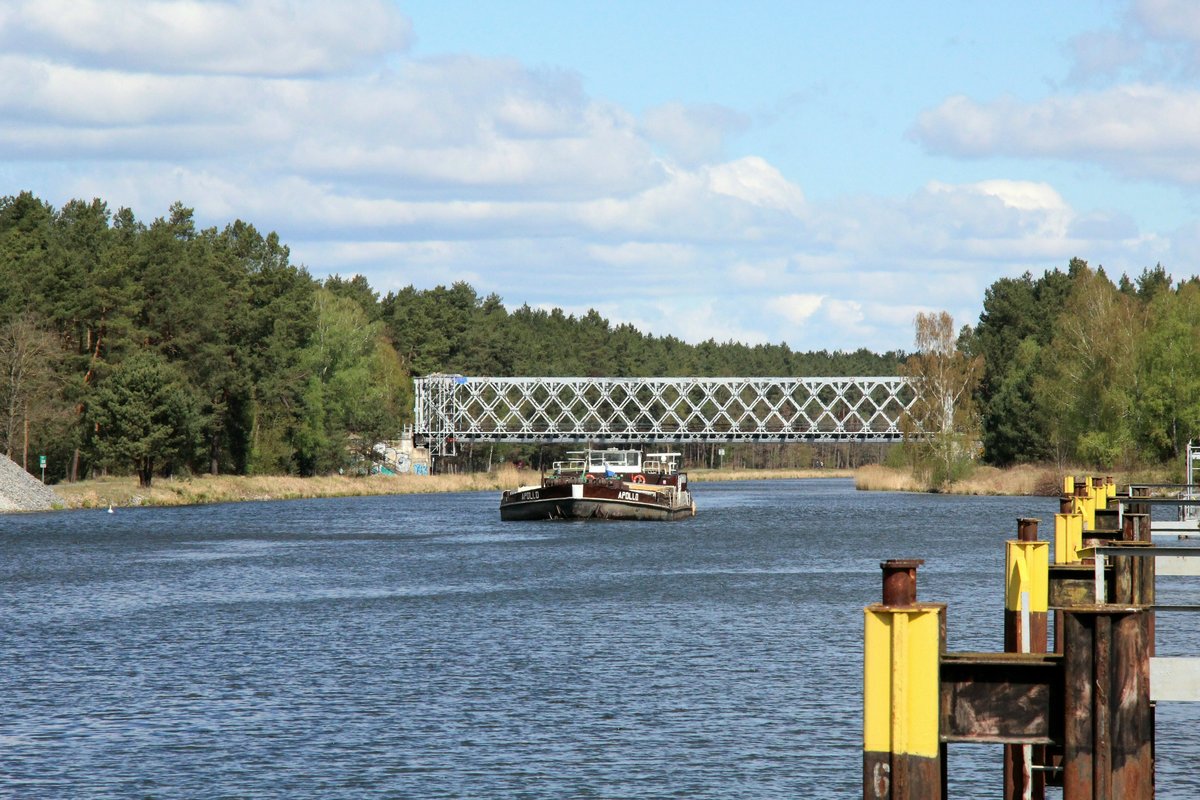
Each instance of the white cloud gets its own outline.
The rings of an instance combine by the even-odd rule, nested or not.
[[[8,52],[30,53],[87,67],[173,74],[189,73],[280,76],[329,74],[355,68],[379,56],[406,49],[411,35],[411,23],[386,0],[343,0],[335,4],[318,0],[247,0],[243,2],[179,0],[16,0],[0,21],[0,48]]]
[[[616,245],[596,244],[587,247],[586,251],[590,258],[598,262],[618,266],[626,266],[651,270],[665,270],[690,265],[695,259],[696,255],[693,246],[675,243],[639,242],[624,242]]]
[[[805,206],[804,194],[799,187],[789,181],[775,168],[759,157],[747,157],[711,167],[708,173],[708,186],[714,192],[742,200],[753,205],[798,216],[803,213]]]
[[[784,295],[768,299],[766,306],[772,312],[784,318],[792,325],[801,325],[807,322],[819,309],[825,299],[824,295],[814,294],[797,293]]]
[[[728,270],[728,274],[736,286],[742,287],[765,288],[779,285],[785,278],[788,268],[788,260],[785,256],[754,261],[740,260]]]
[[[1136,0],[1131,10],[1133,19],[1155,38],[1188,42],[1192,44],[1200,44],[1200,7],[1189,0]]]
[[[1145,56],[1145,46],[1129,31],[1102,30],[1086,32],[1075,37],[1067,44],[1072,63],[1067,82],[1073,85],[1089,85],[1107,82],[1120,76],[1125,70],[1134,66]]]
[[[982,194],[998,198],[1008,207],[1022,211],[1046,212],[1058,215],[1067,211],[1067,205],[1060,194],[1052,187],[1045,183],[1004,179],[994,179],[977,182],[969,187]]]
[[[826,316],[835,322],[854,325],[860,323],[865,319],[862,303],[854,300],[830,300],[827,305]]]
[[[669,103],[648,110],[644,115],[643,130],[650,140],[664,146],[672,157],[685,165],[693,166],[719,159],[723,154],[726,138],[732,133],[744,130],[749,124],[746,117],[722,106],[710,105],[691,107],[678,103]]]
[[[1078,95],[1058,95],[1027,104],[1010,97],[983,104],[962,96],[950,97],[937,107],[921,114],[909,134],[932,153],[973,158],[1001,156],[1052,158],[1099,163],[1123,175],[1189,184],[1200,184],[1200,91],[1147,84],[1130,84]]]
[[[224,224],[237,217],[274,231],[315,274],[364,274],[378,292],[467,280],[483,295],[496,291],[508,303],[598,309],[612,320],[689,340],[787,341],[796,348],[908,347],[914,310],[949,309],[963,323],[996,277],[1065,264],[1074,255],[1134,272],[1170,250],[1170,243],[1142,233],[1129,218],[1105,208],[1075,209],[1049,181],[932,181],[907,195],[808,199],[802,187],[761,156],[722,158],[724,138],[745,122],[727,109],[667,104],[638,117],[625,108],[589,97],[573,72],[529,68],[515,60],[462,56],[416,59],[407,55],[408,24],[390,4],[368,0],[331,6],[277,1],[54,3],[0,4],[0,154],[0,165],[16,192],[28,187],[55,205],[75,197],[99,197],[147,218],[160,215],[176,200],[195,208],[201,224]],[[931,149],[956,155],[1032,154],[1066,158],[1079,147],[1096,159],[1162,159],[1159,169],[1199,169],[1197,95],[1147,85],[1027,104],[1010,99],[987,104],[955,97],[923,116],[913,132]],[[123,18],[138,35],[112,30]]]

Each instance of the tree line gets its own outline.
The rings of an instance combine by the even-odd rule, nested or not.
[[[1028,272],[1018,278],[1002,278],[987,288],[978,324],[963,330],[957,342],[962,354],[978,359],[983,368],[975,396],[984,458],[992,464],[1056,461],[1103,467],[1153,463],[1176,463],[1189,440],[1200,436],[1200,279],[1194,276],[1177,283],[1161,264],[1145,269],[1135,280],[1123,275],[1115,283],[1104,271],[1073,258],[1065,271],[1049,269],[1036,279]]]
[[[409,287],[380,296],[363,277],[315,279],[303,265],[292,264],[287,244],[239,219],[220,228],[197,228],[192,210],[176,202],[165,216],[144,223],[125,207],[112,211],[103,200],[72,200],[59,209],[26,192],[0,199],[0,451],[36,472],[37,455],[47,456],[49,480],[75,480],[103,473],[136,474],[147,486],[155,475],[201,473],[308,475],[363,467],[376,441],[395,438],[412,416],[412,377],[438,372],[499,376],[820,376],[896,374],[904,352],[794,352],[786,345],[750,345],[710,340],[696,345],[611,323],[595,311],[579,316],[524,305],[510,312],[495,293],[482,298],[467,282],[425,290]]]
[[[997,465],[1051,461],[1110,466],[1177,460],[1188,440],[1200,436],[1200,278],[1175,281],[1160,264],[1114,282],[1102,269],[1073,258],[1065,269],[999,279],[986,290],[980,319],[955,334],[945,315],[919,315],[915,352],[795,352],[785,344],[692,343],[610,322],[594,310],[580,316],[524,305],[509,312],[498,295],[481,296],[466,282],[423,290],[409,287],[380,296],[362,276],[319,279],[291,261],[288,245],[239,219],[221,228],[197,228],[192,211],[176,202],[165,216],[143,223],[124,207],[112,212],[102,200],[74,200],[57,209],[28,193],[0,198],[0,451],[35,471],[39,454],[48,457],[47,478],[70,481],[106,472],[135,473],[147,484],[158,473],[311,474],[363,467],[375,442],[394,438],[412,418],[412,377],[440,372],[496,376],[820,376],[925,374],[953,363],[953,378],[971,384],[970,401],[923,408],[924,427],[953,428],[955,440],[936,455],[947,464],[963,452]]]

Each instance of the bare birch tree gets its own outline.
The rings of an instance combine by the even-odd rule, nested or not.
[[[943,310],[938,313],[918,313],[914,320],[916,353],[901,366],[901,374],[912,381],[916,397],[905,419],[905,435],[918,453],[932,483],[939,488],[952,478],[956,463],[963,463],[969,458],[973,444],[978,435],[978,419],[972,400],[975,388],[982,374],[983,357],[970,357],[958,348],[952,316]]]
[[[43,417],[50,403],[54,375],[53,364],[59,352],[52,335],[42,329],[33,315],[26,313],[15,317],[0,328],[0,433],[4,454],[12,459],[18,446],[22,451],[21,465],[27,468],[28,431],[31,421]]]

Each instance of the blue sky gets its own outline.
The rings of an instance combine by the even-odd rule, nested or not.
[[[1200,234],[1200,8],[1184,0],[964,3],[643,2],[245,1],[0,0],[0,67],[10,78],[0,90],[0,196],[28,190],[57,206],[74,197],[100,197],[149,221],[182,200],[205,226],[243,219],[279,234],[314,275],[363,273],[380,292],[464,281],[508,304],[598,310],[611,320],[694,341],[786,342],[796,349],[909,348],[916,312],[948,310],[960,325],[976,322],[987,286],[1001,277],[1065,266],[1073,255],[1131,276],[1160,261],[1177,278],[1193,275]]]

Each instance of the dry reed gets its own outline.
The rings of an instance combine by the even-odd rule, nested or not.
[[[487,473],[353,477],[336,475],[304,478],[288,476],[199,476],[156,480],[150,488],[140,487],[134,477],[103,478],[54,486],[65,508],[192,505],[209,503],[396,494],[495,491],[539,483],[539,473],[505,464]],[[977,467],[969,478],[950,485],[941,491],[955,494],[1056,496],[1061,490],[1063,475],[1112,475],[1119,486],[1129,482],[1169,482],[1169,469],[1142,469],[1135,472],[1099,472],[1078,467],[1061,468],[1050,465],[1025,465],[1002,470],[990,467]],[[842,478],[853,476],[856,488],[865,491],[899,491],[922,492],[931,490],[906,471],[870,464],[854,471],[825,469],[757,469],[689,470],[689,478],[696,483],[723,481],[777,479]]]
[[[1170,472],[1168,468],[1145,468],[1132,471],[1100,471],[1084,467],[1040,464],[1036,465],[1019,465],[1003,469],[978,465],[968,477],[937,490],[944,493],[967,495],[1054,496],[1060,495],[1064,475],[1107,477],[1111,475],[1118,486],[1134,482],[1156,483],[1167,482]],[[855,473],[856,489],[867,491],[907,491],[925,492],[934,490],[906,470],[899,470],[878,465],[860,467]]]
[[[292,476],[203,476],[158,479],[148,488],[139,486],[136,477],[103,478],[53,487],[67,508],[100,508],[110,506],[166,506],[229,502],[314,498],[321,497],[483,491],[496,491],[539,481],[537,473],[505,465],[487,473],[422,476],[414,475],[354,477],[336,475],[301,478]]]
[[[927,491],[927,487],[919,481],[910,473],[881,465],[868,465],[858,468],[854,473],[855,486],[857,490],[866,491],[919,492]]]

